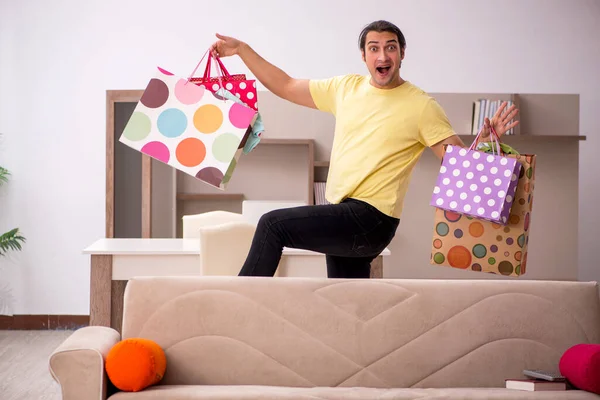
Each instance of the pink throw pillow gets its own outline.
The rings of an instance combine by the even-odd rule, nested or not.
[[[560,373],[576,388],[594,393],[600,394],[600,344],[577,344],[568,349],[561,358],[559,364]]]

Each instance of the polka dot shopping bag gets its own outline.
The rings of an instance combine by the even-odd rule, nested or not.
[[[514,199],[521,165],[513,158],[507,157],[502,151],[498,137],[492,128],[491,138],[496,145],[494,153],[487,153],[474,149],[481,136],[482,130],[477,136],[469,149],[462,148],[458,146],[448,145],[445,152],[431,199],[430,205],[439,208],[506,225]]]
[[[150,79],[119,140],[123,144],[194,177],[211,186],[224,190],[232,175],[257,115],[256,110],[243,104],[217,96],[203,86],[196,85],[190,81],[193,71],[189,78],[179,77],[159,67],[154,76]]]
[[[257,111],[258,111],[256,81],[251,79],[246,79],[245,74],[230,74],[219,57],[214,56],[210,53],[203,77],[194,77],[189,80],[197,85],[202,86],[214,93],[221,89],[221,84],[230,92],[241,100],[245,104]],[[216,66],[218,77],[211,77],[211,66],[213,57],[217,64]]]
[[[504,156],[519,164],[513,203],[505,223],[498,223],[455,210],[436,207],[435,211],[430,263],[435,265],[507,276],[520,276],[526,272],[535,179],[536,156],[529,154],[508,154]],[[466,180],[474,181],[475,175],[470,180],[466,175],[463,187],[446,190],[470,190],[473,183],[467,184]],[[482,151],[479,160],[487,162],[487,153]],[[494,184],[493,179],[482,183],[487,184]],[[475,185],[481,186],[481,178]],[[445,157],[456,153],[445,153]],[[482,199],[478,202],[485,204]],[[458,179],[453,182],[458,183]]]

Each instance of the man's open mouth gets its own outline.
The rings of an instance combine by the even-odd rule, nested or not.
[[[379,74],[383,75],[387,75],[391,68],[390,66],[381,66],[376,68]]]

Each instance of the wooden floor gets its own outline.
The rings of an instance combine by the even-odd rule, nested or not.
[[[50,330],[30,331],[15,331],[0,331],[0,399],[5,400],[61,400],[60,387],[53,379],[49,372],[48,361],[50,355],[73,331],[54,331]]]

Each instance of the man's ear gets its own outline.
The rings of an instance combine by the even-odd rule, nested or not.
[[[361,49],[361,57],[364,63],[365,61],[366,63],[365,53],[364,49]]]
[[[401,60],[403,60],[405,56],[405,47],[401,48]]]

